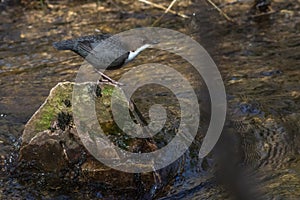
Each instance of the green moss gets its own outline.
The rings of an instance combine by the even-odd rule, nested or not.
[[[77,85],[75,96],[76,100],[72,102],[73,89],[74,83],[64,83],[56,86],[51,92],[45,103],[36,114],[33,121],[31,122],[34,128],[34,133],[35,133],[50,129],[53,123],[57,122],[55,127],[57,127],[63,130],[73,121],[73,113],[71,104],[77,108],[76,115],[86,123],[81,124],[81,130],[88,132],[91,138],[96,138],[99,133],[103,131],[114,143],[116,145],[123,149],[127,149],[134,140],[122,131],[114,121],[113,118],[111,108],[111,95],[117,95],[113,97],[116,98],[122,102],[127,101],[122,98],[120,91],[116,90],[114,86],[106,85],[101,85],[101,97],[93,96],[94,92],[93,89],[96,89],[93,84],[88,84]],[[96,113],[98,121],[94,121],[90,119],[90,116],[85,109],[90,103],[95,103]],[[124,103],[116,103],[117,109],[123,109]],[[99,123],[102,130],[99,129]],[[80,106],[76,106],[76,104],[80,104]]]
[[[45,130],[50,128],[52,120],[53,120],[54,114],[53,112],[49,111],[47,112],[43,112],[41,117],[40,119],[36,121],[35,127],[35,131],[37,132]]]
[[[56,89],[51,92],[51,96],[49,96],[45,103],[39,111],[37,115],[37,120],[34,121],[35,125],[34,123],[35,131],[37,132],[49,129],[51,127],[51,123],[55,120],[56,120],[59,114],[59,113],[63,112],[71,114],[72,113],[71,106],[66,105],[65,102],[71,102],[72,91],[73,89],[73,84],[71,83],[69,84],[62,84],[58,85]]]
[[[106,85],[108,86],[103,87],[101,92],[103,96],[104,95],[107,96],[111,96],[114,90],[114,87],[112,86]]]

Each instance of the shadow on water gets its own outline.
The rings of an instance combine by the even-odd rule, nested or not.
[[[200,144],[194,143],[189,152],[184,155],[186,159],[184,171],[178,173],[173,182],[163,188],[155,197],[163,199],[223,199],[252,197],[253,193],[260,196],[251,199],[300,199],[299,159],[300,103],[299,81],[300,39],[300,31],[299,1],[277,1],[271,5],[275,12],[267,15],[263,18],[257,17],[249,12],[251,5],[245,1],[230,5],[226,0],[215,0],[217,4],[235,20],[238,24],[230,24],[209,5],[202,1],[191,2],[185,1],[180,2],[179,10],[191,13],[196,12],[192,19],[186,20],[167,13],[160,23],[161,26],[190,34],[205,47],[216,62],[221,72],[227,91],[229,115],[223,134],[216,148],[208,157],[202,160],[196,159]],[[101,191],[111,191],[103,185],[72,185],[67,188],[51,188],[41,179],[38,183],[22,184],[13,176],[19,141],[24,125],[46,98],[51,88],[61,81],[73,81],[83,60],[70,52],[58,52],[52,46],[52,42],[83,35],[93,34],[98,29],[103,32],[116,33],[138,27],[149,26],[161,15],[161,11],[137,2],[109,1],[83,1],[55,1],[40,6],[41,2],[28,3],[31,7],[1,5],[0,40],[0,164],[1,167],[0,194],[1,199],[83,199],[99,199],[103,197]],[[149,51],[140,55],[135,61],[120,70],[106,73],[116,79],[136,65],[149,61],[170,64],[189,79],[199,95],[201,90],[197,87],[199,77],[195,77],[193,69],[187,67],[183,69],[184,62],[177,59],[171,60],[162,52]],[[149,86],[134,93],[138,103],[145,104],[141,109],[147,117],[147,102],[151,101],[155,102],[160,98],[168,96],[169,91],[156,87]],[[107,196],[107,199],[115,198],[124,191],[120,190],[119,194]],[[128,200],[133,196],[127,196]]]

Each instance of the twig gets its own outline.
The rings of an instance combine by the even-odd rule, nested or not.
[[[173,14],[177,15],[183,18],[190,18],[187,15],[176,12],[172,10],[171,9],[171,8],[173,5],[177,0],[173,0],[173,1],[169,6],[168,8],[165,7],[161,5],[151,2],[147,0],[139,0],[139,1],[153,6],[154,7],[164,10],[165,10],[165,13],[169,12]]]
[[[175,3],[177,0],[173,0],[166,10],[165,11],[152,25],[153,26],[155,26],[160,20],[161,22],[161,20],[165,15],[165,14],[169,12],[171,8]]]
[[[173,6],[177,0],[173,0],[166,10],[165,9],[165,13],[169,12],[169,11]]]
[[[224,12],[213,2],[211,0],[207,0],[213,7],[219,11],[219,13],[225,17],[225,19],[231,22],[235,23],[235,21],[231,18]]]

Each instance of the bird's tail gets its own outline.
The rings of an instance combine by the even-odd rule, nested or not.
[[[72,50],[74,47],[74,41],[70,40],[62,40],[64,41],[54,42],[53,45],[57,50]]]

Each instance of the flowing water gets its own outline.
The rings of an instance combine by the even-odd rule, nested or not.
[[[186,33],[198,41],[206,48],[219,67],[226,87],[228,102],[228,117],[223,134],[215,150],[204,160],[196,160],[199,144],[195,143],[185,156],[184,171],[178,173],[174,180],[157,192],[156,199],[228,199],[233,198],[248,199],[300,199],[299,133],[300,129],[300,71],[300,0],[274,1],[272,7],[275,12],[259,17],[249,11],[250,5],[249,1],[241,1],[235,4],[227,4],[234,1],[214,1],[235,20],[236,24],[229,23],[214,9],[204,1],[180,1],[176,10],[190,14],[191,19],[184,19],[171,14],[166,14],[157,25]],[[73,81],[83,59],[71,52],[59,52],[52,47],[52,42],[73,37],[101,32],[116,33],[137,27],[150,26],[163,12],[139,2],[119,1],[83,1],[64,1],[51,1],[49,5],[41,2],[27,3],[27,7],[1,5],[0,42],[0,174],[0,199],[98,199],[102,197],[99,187],[82,188],[76,185],[72,188],[62,189],[43,187],[42,183],[28,185],[19,182],[14,175],[15,162],[22,132],[25,124],[46,98],[51,88],[61,81]],[[171,59],[163,52],[150,51],[143,53],[132,63],[119,70],[106,72],[110,76],[117,79],[134,66],[149,62],[163,63],[170,65],[189,79],[197,94],[201,93],[194,70],[190,67],[182,68],[188,64],[175,56]],[[169,91],[159,87],[148,86],[135,94],[136,102],[145,105],[141,109],[147,116],[148,102],[158,102],[163,97],[172,102],[174,98]],[[172,114],[178,114],[175,107]],[[161,73],[158,68],[157,77]]]

